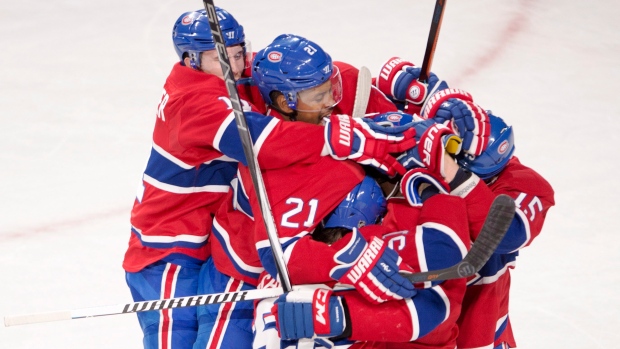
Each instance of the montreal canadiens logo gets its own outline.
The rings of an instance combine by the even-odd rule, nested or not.
[[[183,25],[187,25],[192,23],[192,17],[188,15],[189,16],[185,16],[182,20],[183,21],[181,21]]]
[[[408,94],[411,99],[417,99],[420,95],[420,90],[418,86],[413,86],[408,90]]]
[[[401,120],[402,116],[398,114],[391,114],[387,116],[386,119],[391,122],[399,122]]]
[[[499,145],[498,149],[498,153],[500,154],[504,154],[508,149],[508,141],[506,140]]]
[[[282,53],[275,51],[270,53],[269,52],[267,59],[271,62],[277,62],[281,61],[282,55]]]

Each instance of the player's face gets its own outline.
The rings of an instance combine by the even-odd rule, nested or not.
[[[316,87],[301,91],[297,94],[297,120],[300,121],[315,124],[321,124],[323,118],[330,115],[333,109],[342,98],[342,83],[340,77],[339,72],[336,68],[334,73],[330,79],[324,83]]]
[[[331,92],[331,82],[327,80],[327,82],[319,86],[299,93],[297,103],[297,112],[296,119],[299,121],[314,124],[321,124],[323,118],[330,115],[335,105],[335,101]]]
[[[212,74],[224,79],[217,51],[215,50],[206,51],[201,53],[201,70],[208,74]],[[231,67],[235,80],[238,80],[241,76],[245,67],[245,57],[243,48],[239,45],[230,47],[226,47]]]

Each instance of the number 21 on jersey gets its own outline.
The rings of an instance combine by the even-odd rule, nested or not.
[[[299,221],[303,219],[303,227],[310,227],[314,224],[314,220],[316,215],[318,204],[318,199],[312,199],[307,202],[307,205],[301,198],[291,197],[286,200],[286,205],[293,205],[293,208],[285,212],[282,216],[281,226],[291,228],[299,228],[300,224]],[[309,206],[309,211],[307,215],[300,214],[304,211],[305,206]]]

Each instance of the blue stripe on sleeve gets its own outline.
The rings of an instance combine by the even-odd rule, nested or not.
[[[236,123],[233,121],[227,125],[216,145],[222,153],[238,161],[247,166],[246,160]],[[268,124],[274,120],[274,118],[254,112],[244,112],[253,143],[254,145],[261,136],[265,138],[262,134],[267,128]]]
[[[529,229],[529,225],[526,223],[524,223],[521,216],[516,213],[506,234],[498,246],[495,253],[502,254],[506,254],[514,251],[520,248],[524,245],[528,238],[527,230]]]
[[[265,269],[272,277],[276,278],[278,274],[277,272],[277,268],[271,247],[268,240],[257,243],[257,249],[260,260],[262,264]],[[286,249],[300,239],[300,235],[287,240],[283,243],[283,239],[280,239],[280,243],[282,244],[282,249],[286,255]]]
[[[215,220],[212,229],[212,233],[214,237],[218,240],[223,250],[227,255],[229,260],[238,272],[246,276],[257,280],[262,272],[262,268],[249,266],[235,253],[230,243],[230,238],[228,234],[225,229],[220,226]]]
[[[418,291],[417,295],[412,298],[414,304],[417,310],[419,331],[419,338],[427,334],[433,330],[444,321],[447,315],[447,306],[442,297],[436,292],[434,288],[429,289],[419,290]]]
[[[253,219],[254,218],[251,206],[249,202],[249,198],[244,191],[241,180],[239,179],[234,182],[233,189],[235,197],[235,201],[233,207],[236,209],[241,211],[249,217]]]
[[[211,185],[216,185],[227,186],[234,177],[236,173],[237,166],[236,162],[214,160],[207,164],[202,164],[196,167],[185,164],[184,163],[159,149],[153,147],[144,174],[160,182],[174,187],[178,187],[187,189],[192,188],[199,188]]]

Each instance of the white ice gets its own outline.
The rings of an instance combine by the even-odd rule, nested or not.
[[[172,24],[182,12],[201,8],[202,1],[161,1],[5,0],[0,3],[0,262],[0,316],[98,306],[131,302],[121,263],[129,236],[129,213],[150,145],[150,136],[163,83],[176,58],[170,38]],[[618,150],[620,117],[620,6],[616,0],[579,0],[448,1],[432,70],[455,86],[468,89],[479,103],[509,121],[515,127],[518,157],[546,177],[556,190],[557,206],[550,210],[542,235],[520,255],[514,277],[510,312],[520,348],[611,348],[620,343],[620,258]],[[385,60],[396,55],[422,63],[434,1],[382,0],[243,1],[219,0],[215,4],[232,12],[243,25],[256,51],[284,32],[304,35],[322,45],[334,58],[376,71]],[[134,314],[0,328],[0,348],[141,348],[141,333]]]

